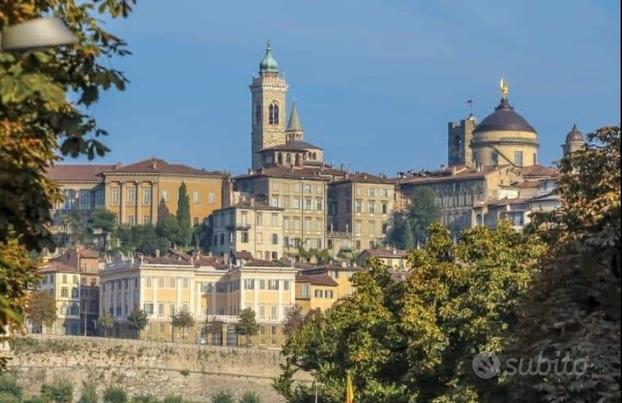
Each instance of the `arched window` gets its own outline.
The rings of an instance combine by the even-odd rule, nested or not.
[[[279,123],[279,107],[277,103],[273,102],[269,107],[269,124],[276,125],[280,124]]]
[[[79,309],[77,304],[75,303],[74,302],[71,306],[70,310],[70,314],[74,316],[79,315]]]
[[[291,164],[292,160],[291,162],[291,154],[287,153],[289,154],[286,154],[286,162],[287,164]]]
[[[317,156],[316,152],[313,152],[312,156],[313,154],[313,160],[317,160]]]
[[[278,165],[283,165],[283,158],[281,153],[278,153],[277,160],[278,158]]]
[[[300,156],[301,155],[297,154],[295,156],[295,165],[298,166],[301,164],[300,161]]]

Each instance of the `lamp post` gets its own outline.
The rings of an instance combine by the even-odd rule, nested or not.
[[[52,17],[43,17],[12,25],[5,27],[0,34],[0,51],[6,51],[15,52],[42,49],[64,45],[68,45],[77,43],[78,39],[65,25],[60,19]]]

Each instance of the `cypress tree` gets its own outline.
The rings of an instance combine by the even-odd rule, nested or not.
[[[183,242],[184,246],[188,246],[191,240],[192,232],[192,228],[190,210],[190,204],[186,186],[183,181],[179,188],[177,212],[176,216],[181,230]]]
[[[403,223],[402,236],[402,245],[403,249],[408,250],[413,248],[414,246],[414,238],[413,233],[410,222],[407,218]]]

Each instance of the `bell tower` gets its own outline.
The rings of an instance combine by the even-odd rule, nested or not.
[[[251,134],[252,142],[252,169],[259,169],[262,165],[260,151],[265,148],[286,144],[285,125],[286,98],[288,86],[286,81],[279,72],[277,61],[273,58],[270,42],[268,42],[265,55],[259,66],[259,74],[253,77],[250,87],[252,98],[252,130]]]

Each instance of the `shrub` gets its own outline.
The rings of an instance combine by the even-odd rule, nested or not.
[[[256,392],[252,391],[246,391],[243,395],[240,400],[240,403],[260,403],[260,398],[258,394]]]
[[[10,393],[0,391],[0,402],[5,403],[20,403],[21,399],[18,397]]]
[[[180,396],[176,396],[170,395],[172,396],[167,396],[163,401],[162,403],[185,403],[184,399]]]
[[[22,403],[50,403],[50,400],[47,398],[41,396],[37,396],[35,397],[31,397],[22,401]]]
[[[104,391],[103,398],[104,403],[128,403],[128,398],[127,393],[122,388],[116,387],[109,387]]]
[[[186,376],[190,375],[190,371],[188,369],[184,369],[180,371],[181,375]]]
[[[228,391],[221,391],[212,396],[212,403],[235,403],[234,397],[232,393]]]
[[[41,397],[46,398],[51,401],[57,403],[69,403],[73,401],[73,385],[66,381],[58,380],[51,384],[46,384],[42,385],[41,390]]]
[[[84,382],[82,386],[80,400],[79,398],[78,403],[98,403],[98,399],[96,389],[94,385],[89,383]]]
[[[150,394],[145,394],[147,395],[138,395],[133,397],[132,399],[132,403],[159,403],[159,400],[154,396]]]
[[[0,394],[11,395],[17,398],[18,400],[21,399],[23,391],[21,386],[18,385],[16,380],[14,376],[10,374],[2,374],[0,377]]]

